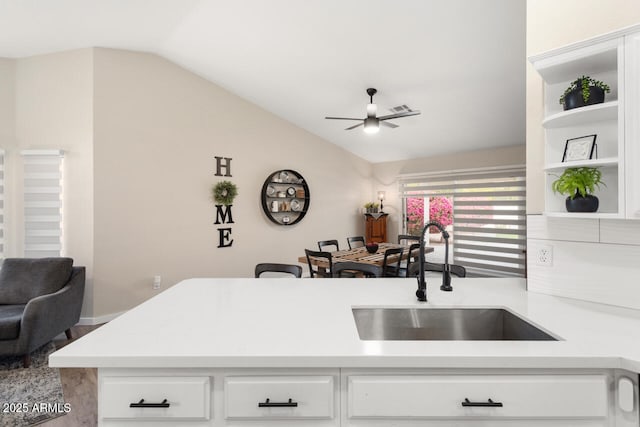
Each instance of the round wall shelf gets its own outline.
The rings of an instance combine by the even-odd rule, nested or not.
[[[300,222],[308,210],[310,202],[310,198],[309,189],[305,179],[296,171],[286,169],[276,171],[270,174],[264,183],[261,193],[261,202],[263,210],[268,219],[276,224],[281,225],[292,225]]]

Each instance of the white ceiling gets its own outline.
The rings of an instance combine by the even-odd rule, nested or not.
[[[525,124],[525,0],[225,0],[1,0],[0,5],[0,57],[19,57],[92,46],[119,48],[157,53],[303,128],[370,161],[375,162],[431,156],[482,148],[524,144]],[[378,116],[386,114],[391,107],[406,104],[422,115],[394,120],[397,129],[383,127],[377,135],[364,134],[360,128],[348,132],[343,129],[355,122],[325,120],[324,116],[366,117],[367,87],[377,87]]]

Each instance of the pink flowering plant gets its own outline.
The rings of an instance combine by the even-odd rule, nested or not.
[[[407,230],[408,234],[412,235],[416,235],[420,234],[424,225],[424,198],[408,198],[406,203],[407,219]]]
[[[429,204],[429,220],[438,222],[445,227],[453,223],[453,209],[451,201],[447,197],[441,196],[430,197]],[[436,227],[430,227],[429,231],[434,233],[439,231]]]
[[[407,233],[413,235],[418,235],[421,233],[425,223],[424,198],[408,198],[406,203],[407,221]],[[437,221],[445,227],[453,223],[453,209],[452,204],[449,198],[442,196],[434,196],[429,199],[429,221]],[[434,227],[430,227],[429,231],[434,233],[439,231]]]

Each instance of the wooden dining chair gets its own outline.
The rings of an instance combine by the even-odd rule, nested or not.
[[[365,246],[365,238],[362,236],[355,236],[353,237],[348,237],[347,240],[349,248],[350,249],[361,247]]]
[[[333,277],[337,278],[346,277],[351,278],[361,276],[368,278],[377,278],[382,277],[382,267],[372,264],[363,263],[348,261],[343,262],[337,262],[333,268]]]
[[[401,248],[392,248],[385,250],[382,268],[384,277],[398,277],[400,273],[400,265],[402,258],[404,248],[400,247]],[[393,263],[389,263],[387,259],[395,255],[399,258]]]
[[[255,268],[255,278],[259,278],[262,274],[267,272],[278,273],[285,273],[290,274],[298,278],[302,278],[302,268],[297,265],[284,264],[274,263],[258,263]]]
[[[449,264],[450,273],[454,275],[462,278],[466,277],[466,270],[463,266],[455,264]],[[444,264],[438,263],[429,262],[425,262],[425,271],[438,272],[443,272],[444,268]],[[419,261],[412,263],[409,267],[407,277],[417,277],[419,274]]]
[[[306,257],[309,268],[311,278],[319,277],[328,278],[333,277],[333,268],[332,257],[330,252],[320,251],[313,251],[305,248]],[[312,256],[314,258],[324,258],[327,260],[329,267],[328,271],[324,270],[324,271],[319,267],[315,268],[311,260]]]
[[[324,241],[318,241],[318,246],[320,251],[323,251],[325,247],[331,246],[335,246],[335,251],[338,251],[339,249],[339,245],[337,240],[326,240]]]

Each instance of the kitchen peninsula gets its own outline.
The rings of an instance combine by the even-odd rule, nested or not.
[[[204,279],[183,281],[86,336],[54,353],[50,358],[51,367],[97,367],[99,371],[99,423],[106,426],[134,425],[143,420],[181,420],[181,425],[197,426],[254,425],[285,425],[341,426],[388,425],[467,425],[460,423],[491,419],[491,425],[617,426],[638,425],[638,375],[640,368],[640,317],[638,311],[527,292],[522,279],[453,279],[453,292],[440,292],[437,278],[428,280],[428,303],[415,300],[415,279]],[[351,308],[380,306],[429,308],[498,307],[507,309],[558,339],[553,341],[360,341]]]

